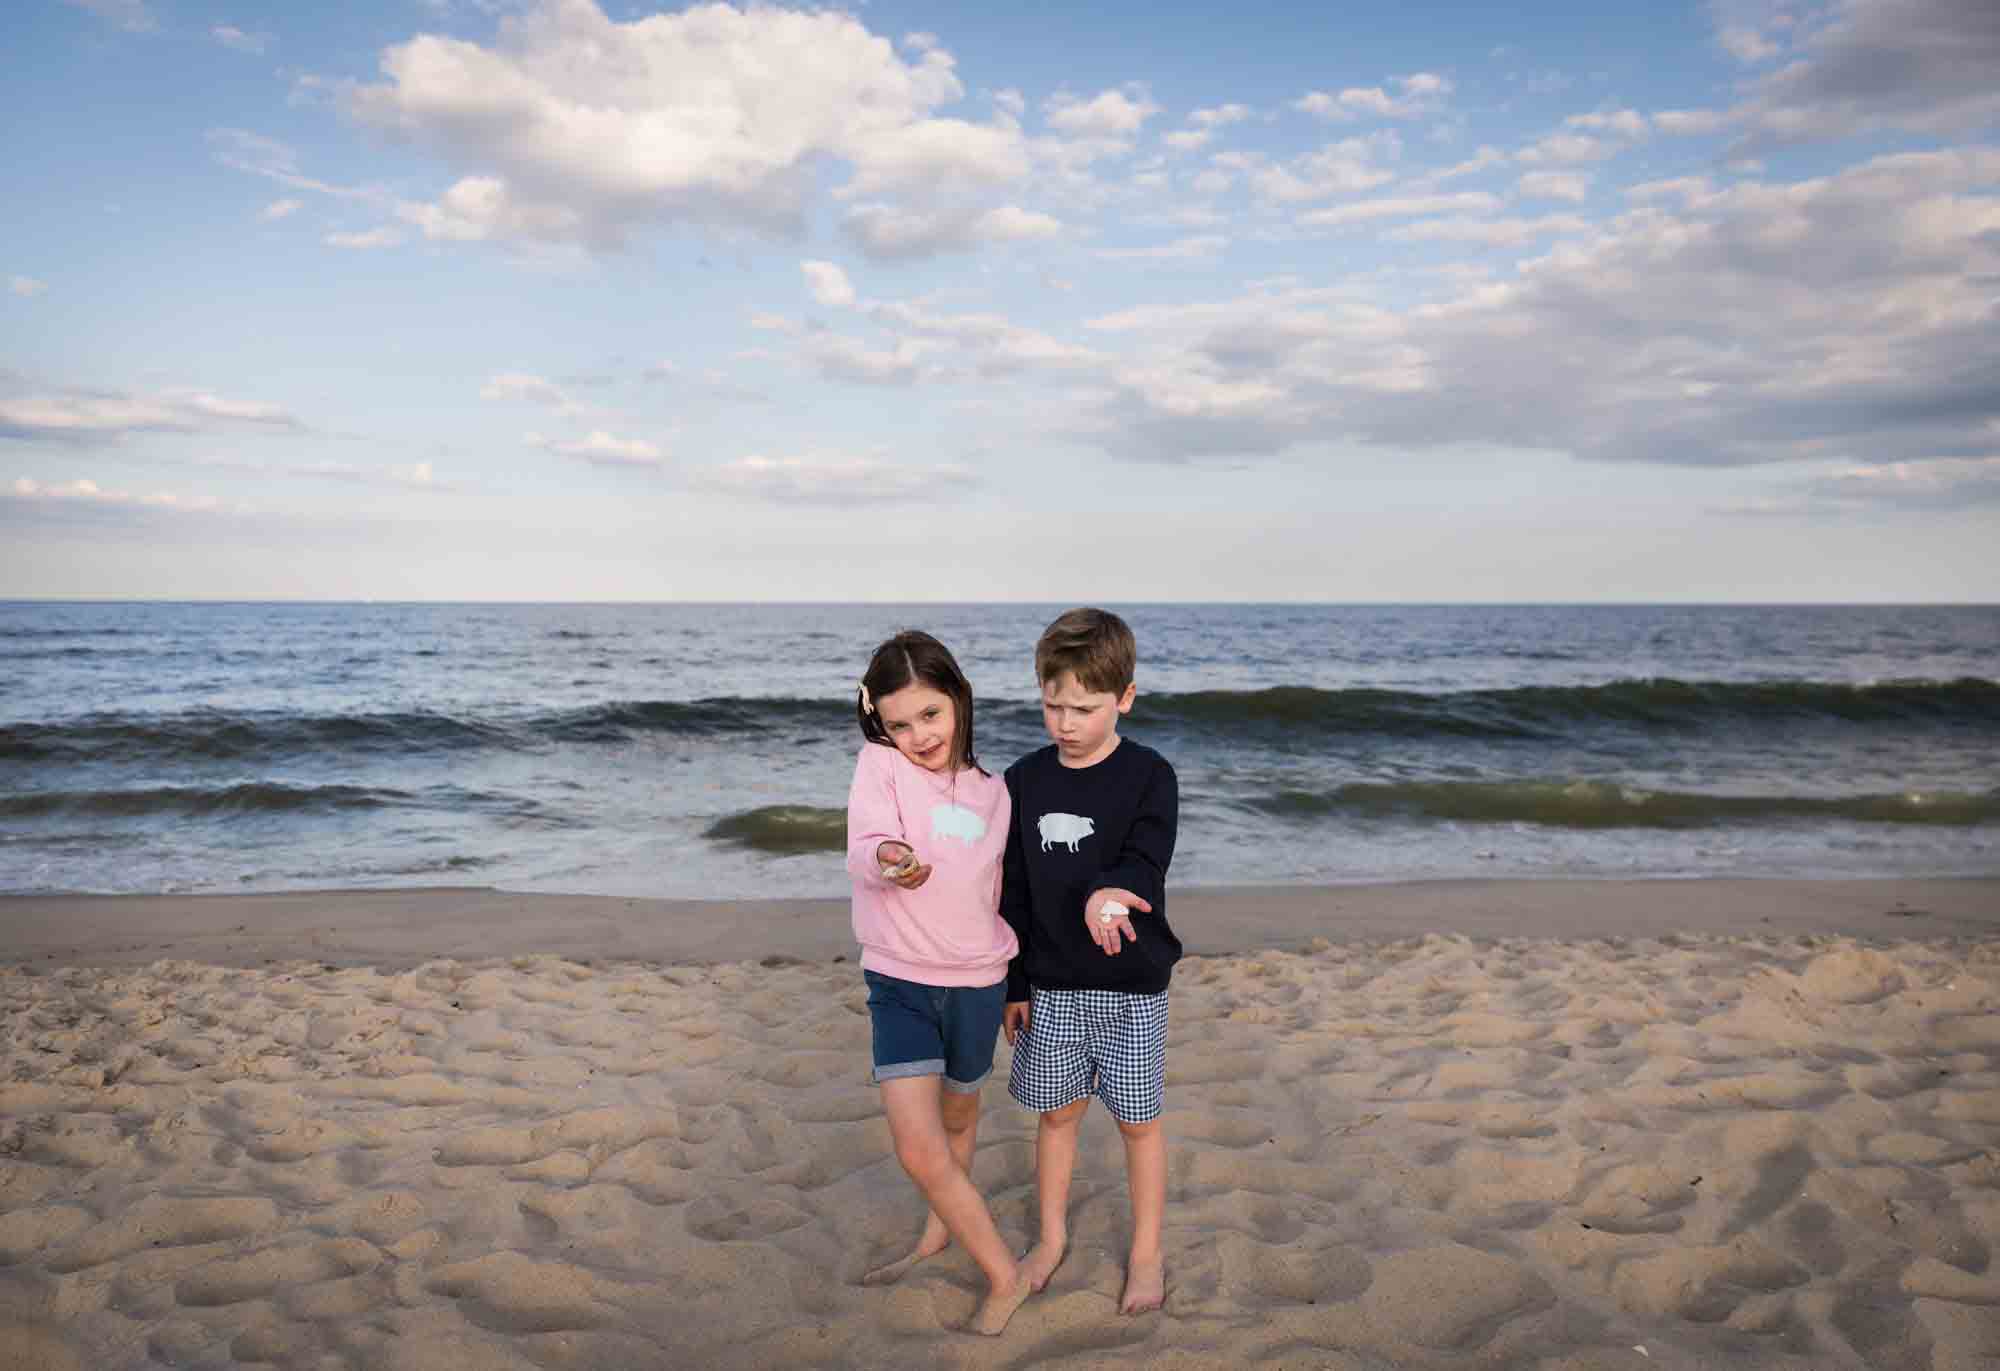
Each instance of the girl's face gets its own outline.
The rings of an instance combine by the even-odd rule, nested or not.
[[[957,731],[955,706],[951,696],[919,682],[912,683],[876,701],[877,712],[888,736],[900,752],[919,767],[934,772],[946,772],[953,767],[953,744]]]

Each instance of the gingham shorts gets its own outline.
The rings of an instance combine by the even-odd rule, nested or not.
[[[1009,1094],[1027,1108],[1045,1114],[1095,1093],[1119,1122],[1138,1125],[1158,1117],[1163,1109],[1165,1048],[1168,1022],[1167,993],[1143,994],[1104,990],[1032,990],[1029,1024],[1015,1043],[1009,1081]]]

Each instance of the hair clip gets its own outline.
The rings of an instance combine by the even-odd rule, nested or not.
[[[869,690],[864,681],[860,686],[860,702],[865,713],[875,714],[875,707]]]

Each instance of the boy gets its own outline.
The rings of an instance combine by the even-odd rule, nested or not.
[[[1051,622],[1035,648],[1049,746],[1024,757],[1004,773],[1014,814],[1004,861],[1001,912],[1014,929],[1021,949],[1010,965],[1003,1030],[1014,1051],[1009,1088],[1014,1099],[1040,1114],[1036,1143],[1039,1239],[1020,1266],[1034,1290],[1045,1286],[1067,1250],[1066,1208],[1081,1119],[1093,1094],[1102,1100],[1123,1134],[1132,1212],[1131,1248],[1120,1313],[1133,1314],[1161,1307],[1164,1296],[1162,1230],[1166,1185],[1165,1141],[1162,1124],[1168,981],[1182,948],[1166,919],[1164,881],[1176,839],[1178,796],[1176,773],[1159,754],[1117,733],[1118,719],[1133,707],[1136,644],[1123,620],[1100,609],[1074,609]]]

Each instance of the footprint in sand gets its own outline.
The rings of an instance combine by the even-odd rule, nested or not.
[[[1280,1245],[1262,1244],[1237,1234],[1225,1234],[1219,1243],[1223,1288],[1234,1294],[1247,1294],[1260,1303],[1285,1304],[1313,1304],[1341,1302],[1357,1298],[1371,1286],[1375,1275],[1366,1257],[1346,1247],[1315,1248],[1299,1244]]]
[[[802,1226],[810,1221],[810,1216],[790,1205],[767,1195],[757,1194],[734,1196],[708,1193],[691,1202],[686,1211],[686,1225],[689,1232],[712,1242],[727,1243],[769,1238]]]
[[[1554,1306],[1556,1296],[1541,1278],[1519,1261],[1457,1244],[1395,1254],[1376,1263],[1373,1282],[1359,1301],[1370,1322],[1398,1341],[1426,1348],[1465,1353],[1489,1342],[1505,1323]]]

